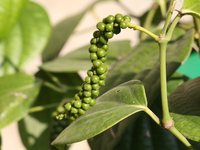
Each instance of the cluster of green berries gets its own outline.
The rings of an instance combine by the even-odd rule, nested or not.
[[[63,131],[66,127],[67,126],[72,122],[70,120],[64,119],[62,118],[67,117],[62,113],[65,111],[63,106],[59,105],[56,109],[57,110],[53,111],[52,116],[54,118],[51,123],[51,130],[52,128],[50,135],[50,141],[52,141],[61,133],[62,129]],[[53,147],[50,148],[55,150],[55,148]]]
[[[82,89],[78,92],[80,93],[75,94],[74,98],[71,102],[64,105],[63,112],[66,112],[58,115],[55,117],[59,120],[61,120],[68,117],[69,119],[74,120],[80,116],[81,115],[85,114],[86,110],[91,106],[95,105],[96,101],[95,99],[99,94],[99,89],[100,87],[105,85],[105,81],[107,69],[107,66],[103,64],[107,61],[107,56],[109,47],[107,43],[108,43],[108,40],[112,38],[114,34],[118,34],[122,31],[120,30],[128,27],[128,22],[132,21],[131,20],[131,17],[127,15],[124,16],[120,14],[116,14],[115,16],[111,15],[110,15],[102,20],[104,21],[97,23],[97,25],[96,26],[98,30],[93,33],[93,37],[90,41],[90,45],[91,44],[89,48],[90,58],[93,65],[90,70],[87,71],[87,76],[82,86]]]

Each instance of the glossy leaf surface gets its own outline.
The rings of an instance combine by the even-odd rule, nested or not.
[[[10,75],[4,76],[0,78],[0,129],[6,126],[15,121],[17,121],[21,119],[26,114],[36,98],[40,88],[40,82],[35,82],[35,80],[32,76],[24,74],[13,74],[15,75]]]
[[[192,140],[200,142],[200,95],[199,91],[200,85],[200,77],[198,77],[194,79],[186,82],[179,86],[169,97],[169,103],[170,113],[173,118],[175,122],[175,127],[186,137]]]
[[[0,41],[0,65],[1,63],[0,71],[0,75],[11,74],[19,71],[41,52],[44,48],[47,42],[49,35],[51,29],[49,19],[46,13],[43,8],[36,4],[32,2],[28,2],[25,6],[23,10],[15,24],[9,33],[5,38]]]
[[[84,140],[92,137],[102,132],[127,117],[145,109],[146,109],[147,103],[144,88],[141,82],[137,80],[133,80],[116,87],[107,92],[97,99],[97,103],[86,112],[86,114],[80,117],[76,120],[68,127],[54,140],[52,144],[57,147],[58,146],[70,143],[72,143]]]
[[[88,70],[90,69],[92,65],[91,61],[89,57],[89,53],[88,48],[89,50],[89,45],[87,45],[64,56],[56,59],[52,61],[44,63],[41,67],[43,70],[53,72],[75,72],[81,70]],[[109,43],[108,58],[106,64],[106,65],[110,65],[111,63],[117,59],[119,59],[131,48],[130,43],[130,41],[119,41],[117,42],[113,42]]]

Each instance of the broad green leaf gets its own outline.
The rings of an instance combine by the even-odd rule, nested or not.
[[[6,36],[10,31],[14,25],[18,18],[20,14],[23,9],[23,8],[27,2],[27,0],[1,0],[0,3],[0,23],[1,21],[0,28],[0,40]]]
[[[1,66],[0,71],[0,75],[11,74],[19,71],[41,52],[44,48],[47,42],[49,36],[50,30],[51,29],[49,19],[46,13],[43,8],[36,4],[32,2],[28,2],[22,12],[17,21],[10,32],[7,36],[7,37],[0,41],[0,62]]]
[[[21,119],[28,111],[30,107],[33,103],[36,98],[39,91],[41,85],[40,81],[35,82],[35,80],[32,76],[24,74],[12,74],[14,75],[9,75],[1,77],[0,80],[0,129],[6,126],[15,121],[17,121]]]
[[[43,70],[53,72],[76,72],[80,70],[86,70],[90,69],[92,65],[91,61],[89,57],[89,53],[88,48],[89,50],[89,45],[82,47],[62,57],[56,59],[52,61],[44,63],[41,67]],[[131,47],[130,45],[130,41],[119,41],[117,42],[110,42],[109,45],[108,59],[106,63],[107,65],[111,65],[113,61],[114,61],[121,58]]]
[[[200,85],[200,77],[198,77],[194,79],[186,82],[178,87],[169,97],[169,107],[171,116],[172,116],[175,123],[175,127],[186,137],[192,140],[200,142],[200,95],[199,91]]]
[[[103,93],[116,86],[122,83],[133,79],[137,79],[141,80],[144,85],[149,105],[151,105],[156,98],[160,91],[160,80],[159,65],[158,58],[159,60],[158,51],[158,45],[150,40],[147,40],[142,42],[135,47],[129,52],[119,61],[114,64],[112,69],[110,69],[107,75],[106,81],[106,85],[100,89],[100,93]],[[178,34],[174,36],[173,41],[170,42],[167,49],[167,77],[169,78],[176,70],[181,64],[188,56],[190,54],[193,41],[193,37],[194,33],[193,29],[189,30],[183,35]],[[108,130],[101,134],[94,137],[93,140],[89,140],[89,145],[90,143],[95,143],[91,145],[95,145],[99,141],[102,143],[111,143],[105,148],[109,149],[109,146],[115,147],[119,140],[114,138],[109,137],[110,132]],[[120,122],[120,123],[113,127],[116,135],[120,136],[124,133],[128,126],[134,122],[140,114],[137,116],[132,116]],[[96,146],[91,148],[94,149],[101,150]],[[107,136],[110,138],[103,138]]]
[[[97,103],[86,112],[86,114],[80,117],[69,126],[54,140],[52,144],[57,147],[58,147],[65,144],[72,143],[84,140],[92,137],[102,132],[111,127],[115,124],[131,115],[132,115],[140,111],[147,109],[147,103],[144,88],[141,82],[137,80],[134,80],[127,82],[116,87],[107,92],[103,95],[97,99]]]
[[[87,11],[87,9],[82,12],[76,15],[70,17],[63,20],[53,27],[53,28],[50,39],[43,53],[42,54],[42,58],[43,62],[49,61],[53,59],[58,55],[65,43],[74,31],[74,30],[80,21]]]
[[[183,3],[181,10],[181,13],[185,15],[192,15],[192,16],[200,18],[200,8],[199,10],[200,6],[200,0],[184,0]]]
[[[62,130],[66,127],[67,127],[70,122],[71,121],[63,122],[55,122],[55,117],[54,119],[51,115],[53,111],[55,111],[57,106],[64,101],[67,102],[73,100],[74,96],[78,91],[76,90],[70,90],[64,93],[59,93],[47,87],[43,86],[42,87],[38,96],[32,108],[36,107],[37,106],[44,106],[58,104],[54,107],[33,113],[30,113],[27,115],[18,123],[20,135],[23,143],[27,150],[34,150],[38,149],[47,150],[53,150],[54,147],[50,145],[50,144]],[[63,85],[77,86],[81,85],[83,81],[77,73],[66,73],[64,74],[53,74],[53,76],[59,79],[61,83],[65,84]],[[48,75],[44,73],[46,72],[39,71],[36,76],[39,78],[45,79],[45,81],[51,82],[51,80]]]

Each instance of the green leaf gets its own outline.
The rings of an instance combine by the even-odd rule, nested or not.
[[[43,86],[42,86],[39,94],[32,108],[39,106],[45,106],[53,104],[57,104],[55,107],[49,108],[42,111],[34,112],[35,113],[30,113],[27,115],[18,123],[21,139],[23,143],[27,150],[34,150],[38,149],[47,150],[53,149],[54,147],[50,145],[50,144],[60,132],[60,127],[62,130],[66,127],[67,127],[70,122],[71,121],[63,122],[56,122],[55,124],[55,118],[52,117],[52,112],[56,110],[56,107],[64,102],[68,102],[73,100],[74,96],[78,91],[79,90],[70,90],[65,93],[59,93],[47,87]],[[81,85],[83,81],[77,73],[66,73],[64,74],[53,74],[53,76],[59,79],[62,84],[72,86],[77,86]],[[45,81],[52,82],[53,85],[53,83],[49,77],[43,71],[39,71],[36,76],[39,78],[45,79]]]
[[[169,107],[171,116],[172,116],[175,123],[175,127],[186,137],[192,140],[200,142],[200,100],[199,102],[200,95],[199,91],[200,85],[200,77],[198,77],[194,79],[186,82],[179,86],[169,97]]]
[[[1,21],[0,28],[0,40],[6,36],[10,31],[12,27],[13,27],[17,20],[20,14],[23,9],[23,8],[27,2],[27,0],[16,0],[18,1],[13,0],[7,1],[9,0],[1,0],[0,3],[0,9],[1,7],[0,16],[0,23]]]
[[[106,81],[106,85],[100,89],[100,93],[103,93],[116,86],[122,83],[130,80],[135,79],[141,80],[144,85],[149,105],[151,105],[156,98],[160,91],[160,75],[159,70],[160,70],[158,61],[159,57],[158,52],[158,44],[150,40],[147,40],[142,42],[135,47],[130,51],[119,61],[114,64],[112,69],[110,69],[107,75]],[[167,77],[169,78],[176,70],[181,64],[188,56],[190,54],[193,41],[194,30],[192,29],[187,31],[183,36],[180,32],[174,33],[176,34],[173,39],[169,44],[167,50]],[[110,133],[111,132],[107,131],[103,133],[94,137],[93,140],[89,140],[89,143],[94,143],[92,144],[96,146],[90,148],[100,150],[96,143],[100,142],[103,143],[110,143],[104,148],[109,150],[109,146],[115,147],[118,142],[118,139],[110,137]],[[134,122],[138,118],[140,114],[136,116],[132,116],[120,122],[120,123],[113,127],[116,131],[114,130],[116,135],[120,136],[124,133],[128,126]],[[108,137],[106,139],[103,137]]]
[[[40,82],[35,82],[35,80],[32,76],[24,74],[13,74],[15,75],[10,75],[4,76],[0,78],[0,129],[6,126],[15,121],[17,121],[21,119],[28,111],[30,107],[36,98],[40,88]]]
[[[10,32],[7,36],[7,37],[0,41],[0,62],[1,66],[0,71],[0,75],[11,74],[17,72],[25,67],[25,66],[43,50],[47,42],[49,36],[50,30],[51,29],[49,19],[46,13],[43,8],[36,4],[32,2],[28,2],[22,12],[17,21]]]
[[[53,72],[76,72],[80,70],[86,70],[90,69],[92,65],[91,61],[89,57],[89,53],[88,48],[89,50],[89,45],[82,47],[77,50],[70,53],[62,57],[56,59],[52,61],[44,63],[41,67],[43,70]],[[109,45],[108,59],[106,63],[106,65],[111,65],[113,62],[114,61],[118,59],[121,59],[126,52],[130,50],[131,46],[130,45],[130,41],[119,41],[115,42],[110,42]]]
[[[185,15],[192,15],[192,16],[200,18],[200,8],[199,10],[200,6],[200,0],[184,0],[183,3],[181,10],[181,13]]]
[[[82,12],[76,15],[70,17],[63,20],[59,23],[53,27],[53,31],[52,31],[50,39],[43,53],[42,54],[42,61],[45,62],[53,59],[57,56],[64,45],[65,43],[74,31],[74,30],[80,21],[87,11],[87,9]]]
[[[133,80],[128,82],[127,82],[116,87],[112,89],[97,99],[97,101],[96,105],[90,108],[86,113],[86,114],[80,117],[75,121],[68,127],[53,141],[52,145],[56,146],[57,147],[60,145],[77,142],[86,139],[90,138],[102,132],[111,127],[115,124],[131,115],[132,115],[140,111],[146,110],[147,104],[144,88],[141,82],[137,80]]]

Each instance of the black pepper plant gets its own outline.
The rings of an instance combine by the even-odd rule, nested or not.
[[[79,22],[86,12],[90,12],[96,17],[98,16],[93,9],[96,4],[105,0],[96,1],[84,11],[79,14],[66,19],[54,26],[50,35],[51,29],[47,14],[40,5],[25,0],[18,0],[13,10],[7,1],[2,1],[2,6],[9,17],[0,12],[0,19],[2,23],[0,27],[0,50],[2,51],[0,76],[0,125],[1,129],[13,122],[18,121],[20,137],[27,150],[37,149],[50,150],[56,149],[66,150],[75,142],[87,140],[91,150],[146,150],[152,149],[195,150],[200,149],[200,76],[199,62],[193,64],[189,71],[179,73],[179,69],[194,55],[199,55],[200,37],[200,0],[184,0],[181,10],[174,9],[178,0],[155,0],[150,10],[142,16],[138,17],[141,25],[132,24],[131,18],[135,17],[121,1],[115,0],[117,4],[127,11],[127,14],[110,14],[98,21],[90,39],[89,44],[62,57],[57,57],[64,44],[70,38]],[[132,48],[129,40],[115,41],[110,40],[116,35],[120,36],[122,29],[131,31],[136,30],[140,31],[140,43]],[[33,57],[41,52],[43,63],[35,75],[28,75],[22,71],[26,63]],[[189,15],[194,19],[188,23],[180,23],[179,21],[184,15]],[[194,78],[188,75],[194,66],[196,74]],[[83,80],[77,72],[85,69],[85,76]],[[161,21],[165,21],[163,27],[158,29],[158,25]],[[178,13],[173,19],[172,13]]]

